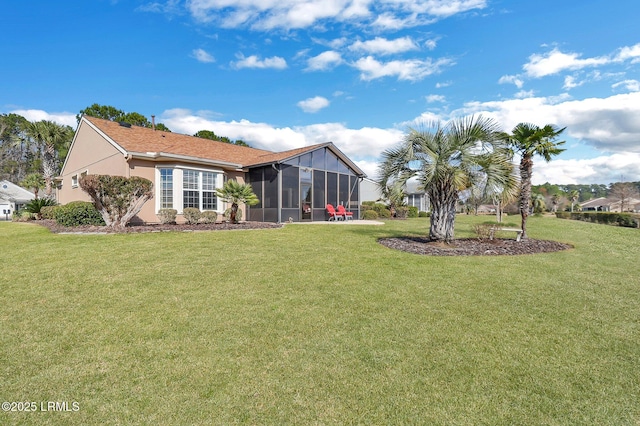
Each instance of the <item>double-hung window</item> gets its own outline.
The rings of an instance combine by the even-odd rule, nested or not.
[[[195,208],[200,209],[200,191],[199,178],[200,172],[191,170],[183,170],[183,208]]]
[[[173,200],[173,169],[169,168],[159,168],[160,176],[160,209],[170,209],[174,207]]]

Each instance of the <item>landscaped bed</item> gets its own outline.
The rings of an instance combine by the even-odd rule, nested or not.
[[[135,233],[158,232],[200,231],[261,229],[282,228],[281,224],[262,222],[242,222],[235,224],[227,222],[220,222],[208,224],[203,223],[195,224],[132,224],[122,228],[115,228],[104,226],[85,225],[69,227],[61,225],[52,220],[41,220],[34,223],[45,227],[55,233],[88,233],[92,234],[99,233]]]

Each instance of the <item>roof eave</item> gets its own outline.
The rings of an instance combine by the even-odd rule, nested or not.
[[[173,154],[164,152],[148,152],[144,153],[140,152],[128,152],[128,158],[148,160],[182,161],[226,168],[236,169],[243,169],[241,164],[222,161],[189,156],[177,154]]]

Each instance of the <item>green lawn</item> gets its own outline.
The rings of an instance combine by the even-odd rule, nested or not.
[[[333,226],[287,225],[283,229],[126,235],[55,235],[33,224],[0,223],[3,244],[0,279],[0,397],[1,401],[78,402],[79,412],[0,413],[0,424],[155,424],[160,425],[263,424],[608,425],[640,424],[640,230],[548,218],[530,218],[529,237],[565,241],[576,248],[558,253],[496,257],[427,257],[394,251],[376,243],[377,237],[428,233],[428,218],[389,222],[383,226]],[[471,236],[471,223],[488,219],[462,216],[457,219],[457,237]]]

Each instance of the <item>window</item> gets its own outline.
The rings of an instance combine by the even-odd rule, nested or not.
[[[160,208],[162,209],[169,208],[167,209],[173,208],[173,169],[164,168],[159,170],[160,172]]]
[[[199,174],[197,171],[187,170],[183,170],[183,208],[199,208]]]
[[[191,170],[183,170],[183,208],[196,208],[200,210],[217,210],[217,197],[215,193],[216,186],[217,174],[212,172],[208,172]]]
[[[73,175],[71,178],[72,188],[78,187],[78,175]]]
[[[216,210],[217,206],[217,197],[215,193],[216,185],[216,174],[211,172],[201,172],[202,176],[202,206],[201,210]]]

